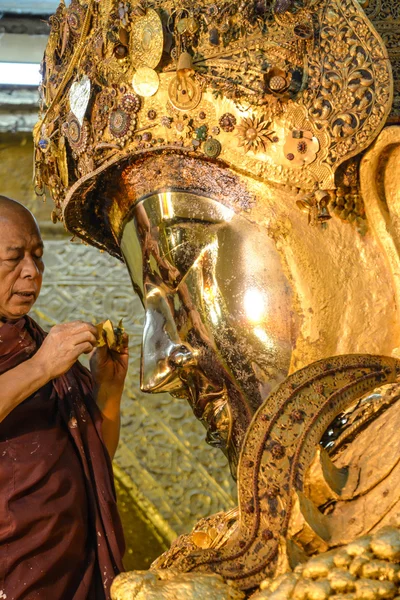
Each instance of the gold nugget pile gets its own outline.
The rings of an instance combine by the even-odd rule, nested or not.
[[[400,532],[398,528],[387,526],[372,534],[361,537],[346,546],[314,557],[304,564],[297,566],[293,573],[283,575],[275,580],[266,580],[261,586],[261,590],[252,596],[251,600],[326,600],[331,597],[340,600],[378,600],[383,599],[390,600],[399,596],[400,572]]]

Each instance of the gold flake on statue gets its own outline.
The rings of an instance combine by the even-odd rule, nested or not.
[[[95,326],[97,330],[97,334],[98,340],[97,347],[102,347],[107,345],[109,349],[120,353],[123,347],[123,342],[124,328],[122,324],[122,318],[117,327],[114,327],[111,321],[108,319],[100,323]]]

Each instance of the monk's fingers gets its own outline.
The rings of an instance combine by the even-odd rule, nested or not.
[[[89,342],[94,348],[97,344],[98,340],[97,341],[97,336],[92,331],[86,330],[79,330],[74,333],[72,337],[72,341],[75,346],[76,346],[82,343]]]
[[[78,320],[68,323],[66,323],[61,326],[67,331],[71,333],[77,333],[81,332],[90,331],[93,335],[97,336],[97,331],[96,327],[92,324],[88,322]]]
[[[90,342],[84,342],[75,346],[75,350],[78,356],[82,354],[89,354],[93,351],[94,347]]]
[[[129,352],[129,336],[127,333],[123,333],[121,341],[120,354],[128,354]]]

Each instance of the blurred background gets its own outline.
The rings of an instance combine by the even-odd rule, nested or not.
[[[121,441],[114,465],[119,501],[128,547],[125,562],[126,569],[146,569],[152,560],[168,547],[177,534],[187,532],[202,517],[234,506],[233,494],[235,489],[223,453],[206,446],[204,428],[197,422],[185,401],[173,399],[168,395],[144,395],[139,390],[140,353],[143,309],[133,291],[124,265],[112,257],[71,238],[60,223],[54,225],[50,219],[52,204],[35,196],[32,183],[33,167],[32,129],[37,120],[38,102],[39,67],[47,40],[49,16],[57,9],[58,2],[51,0],[10,1],[0,0],[0,192],[24,203],[37,216],[45,243],[45,259],[46,269],[42,293],[31,315],[46,329],[57,323],[77,319],[98,322],[110,317],[116,323],[121,317],[130,336],[131,361],[123,407]]]

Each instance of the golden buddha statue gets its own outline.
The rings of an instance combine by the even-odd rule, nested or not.
[[[147,3],[85,0],[73,0],[68,7],[63,2],[52,19],[50,37],[43,65],[42,112],[35,130],[36,190],[42,195],[47,187],[55,203],[53,215],[78,237],[124,260],[146,311],[140,386],[149,393],[165,391],[188,400],[196,417],[206,426],[208,442],[222,449],[238,482],[239,509],[202,520],[190,535],[180,537],[147,575],[123,575],[114,584],[115,599],[187,597],[234,598],[279,596],[323,600],[340,589],[353,592],[357,584],[334,588],[329,577],[341,560],[324,554],[370,534],[358,553],[368,562],[388,559],[377,575],[396,572],[398,459],[397,408],[400,347],[399,272],[400,134],[392,108],[394,84],[387,48],[356,0],[264,0],[228,2],[156,0]],[[307,592],[307,567],[326,579]],[[397,587],[381,593],[369,587],[370,597],[395,597]],[[308,566],[307,559],[315,554],[322,563],[320,570]]]

